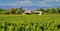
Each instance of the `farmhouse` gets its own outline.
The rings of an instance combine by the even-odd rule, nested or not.
[[[43,11],[34,11],[34,13],[41,15],[43,14]]]
[[[29,9],[25,9],[27,10],[23,10],[23,14],[31,14],[33,12]]]

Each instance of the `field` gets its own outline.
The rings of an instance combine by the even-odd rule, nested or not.
[[[0,31],[60,31],[60,14],[53,14],[47,15],[49,14],[43,15],[17,15],[11,14],[13,15],[0,15]]]

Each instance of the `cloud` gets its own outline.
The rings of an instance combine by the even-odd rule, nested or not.
[[[16,1],[16,2],[8,4],[0,4],[0,6],[45,6],[46,3],[44,2],[38,2],[33,4],[33,2],[29,1]]]
[[[28,0],[24,0],[26,1],[17,1],[13,3],[17,3],[18,5],[18,3],[21,4],[31,4],[32,2]]]
[[[13,5],[18,6],[23,6],[26,5],[24,6],[32,4],[32,2],[28,0],[24,0],[26,1],[17,1],[13,3]]]
[[[53,2],[55,0],[45,0],[48,2]]]
[[[30,0],[25,0],[23,1],[15,1],[8,4],[0,4],[0,6],[51,6],[51,4],[52,6],[51,2],[55,4],[52,5],[56,4],[56,3],[53,2],[58,2],[60,0],[47,0],[35,2]]]
[[[29,4],[33,3],[30,1],[25,1],[24,3]]]
[[[32,2],[28,0],[24,0],[26,1],[17,1],[7,4],[0,4],[0,6],[21,6],[26,5],[30,5]]]
[[[38,2],[36,3],[29,5],[31,6],[46,6],[46,2]]]
[[[55,0],[56,2],[60,2],[60,0]]]
[[[0,4],[0,6],[19,6],[16,4]]]
[[[26,0],[22,1],[17,1],[7,4],[0,4],[0,6],[42,6],[46,4],[45,2],[34,2],[30,0]]]
[[[60,0],[44,0],[47,2],[59,2]]]
[[[39,5],[45,5],[47,3],[45,2],[38,2]]]

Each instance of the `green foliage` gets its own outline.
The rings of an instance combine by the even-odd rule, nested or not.
[[[21,14],[23,9],[23,7],[18,8],[14,9],[16,10],[16,14]]]
[[[12,14],[21,14],[23,9],[23,7],[18,8],[14,9],[14,13]],[[0,8],[0,14],[10,14],[9,11],[10,10],[7,10]]]
[[[41,11],[51,13],[60,13],[60,8],[51,8],[45,9],[47,8],[40,8],[42,9],[37,9],[37,11]]]
[[[0,8],[0,12],[4,11],[4,9]]]
[[[0,15],[0,31],[60,31],[60,14],[49,15],[47,14],[45,15],[40,15],[42,16],[38,15]]]
[[[0,12],[0,14],[9,14],[9,10],[2,9]]]
[[[44,11],[44,9],[42,7],[41,9],[37,9],[37,11]]]
[[[60,8],[47,8],[49,9],[43,8],[39,8],[41,9],[36,9],[36,11],[43,11],[45,13],[60,13]],[[17,8],[14,10],[14,14],[22,14],[23,12],[23,7],[19,7],[21,8]],[[0,8],[0,14],[10,14],[9,11],[9,10],[4,9]],[[35,14],[33,10],[32,14]]]

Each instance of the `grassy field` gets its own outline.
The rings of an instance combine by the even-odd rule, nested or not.
[[[49,14],[45,15],[16,15],[12,14],[14,15],[0,15],[0,31],[60,31],[60,14],[53,14],[47,15]]]

